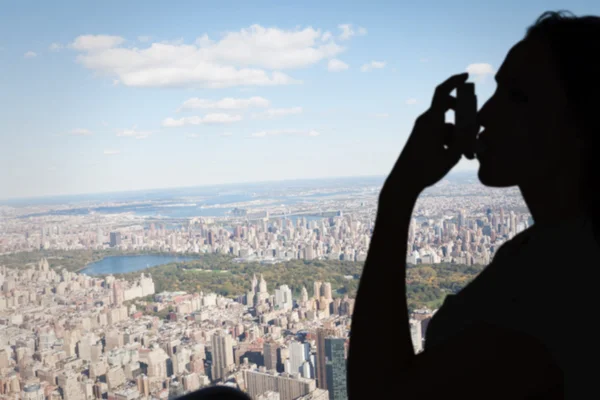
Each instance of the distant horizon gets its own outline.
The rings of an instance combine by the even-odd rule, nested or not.
[[[230,182],[215,184],[197,184],[184,186],[158,187],[139,189],[112,191],[104,191],[68,194],[57,194],[38,196],[0,198],[0,205],[6,205],[23,201],[42,200],[49,200],[61,198],[71,198],[81,196],[112,195],[121,194],[131,194],[141,192],[157,192],[171,190],[202,188],[223,187],[241,185],[248,185],[267,184],[291,182],[314,181],[323,181],[341,179],[370,179],[381,178],[383,181],[388,174],[377,174],[375,175],[364,175],[338,176],[311,178],[295,178],[283,179],[263,180],[240,182]],[[473,169],[462,169],[455,171],[451,171],[447,176],[472,174],[476,175],[477,170]]]

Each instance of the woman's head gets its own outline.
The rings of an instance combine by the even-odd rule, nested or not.
[[[483,184],[496,187],[538,185],[564,172],[579,174],[583,162],[596,141],[596,134],[600,134],[600,120],[594,118],[600,107],[600,17],[576,17],[567,12],[546,12],[527,31],[525,38],[512,48],[496,75],[498,89],[478,113],[479,122],[484,129],[479,137],[484,149],[478,156],[480,163],[479,177]]]

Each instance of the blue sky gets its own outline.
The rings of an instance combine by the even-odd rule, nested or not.
[[[0,198],[70,194],[287,179],[387,174],[402,148],[417,116],[428,107],[434,87],[450,75],[470,69],[481,106],[495,90],[493,75],[512,46],[543,11],[567,8],[577,14],[600,14],[598,1],[420,1],[416,2],[353,2],[221,1],[213,4],[197,1],[10,2],[0,14],[0,152]],[[475,169],[477,161],[462,161],[456,169]]]

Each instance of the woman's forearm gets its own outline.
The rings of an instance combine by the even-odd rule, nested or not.
[[[348,383],[349,395],[352,399],[381,398],[373,395],[381,389],[385,391],[382,379],[384,375],[393,378],[395,390],[401,389],[397,385],[407,374],[414,355],[411,339],[406,298],[405,275],[408,233],[414,206],[419,194],[417,190],[407,190],[399,194],[381,193],[375,226],[369,250],[360,281],[352,322],[348,368]]]

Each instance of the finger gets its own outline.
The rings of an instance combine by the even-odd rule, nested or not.
[[[432,103],[432,108],[438,108],[435,104],[444,100],[452,91],[465,82],[468,77],[468,73],[462,73],[464,74],[454,75],[436,87],[433,98]]]
[[[449,110],[456,110],[457,99],[455,97],[448,94],[448,95],[434,97],[433,103],[431,108],[437,112],[441,112],[445,113]]]
[[[450,123],[446,123],[444,131],[443,144],[445,148],[449,148],[453,146],[455,143],[456,139],[455,134],[455,130],[454,132],[455,127],[454,125]]]
[[[445,95],[449,94],[461,84],[462,84],[467,80],[469,76],[468,72],[454,75],[449,78],[445,81],[437,86],[435,90],[435,94]]]

